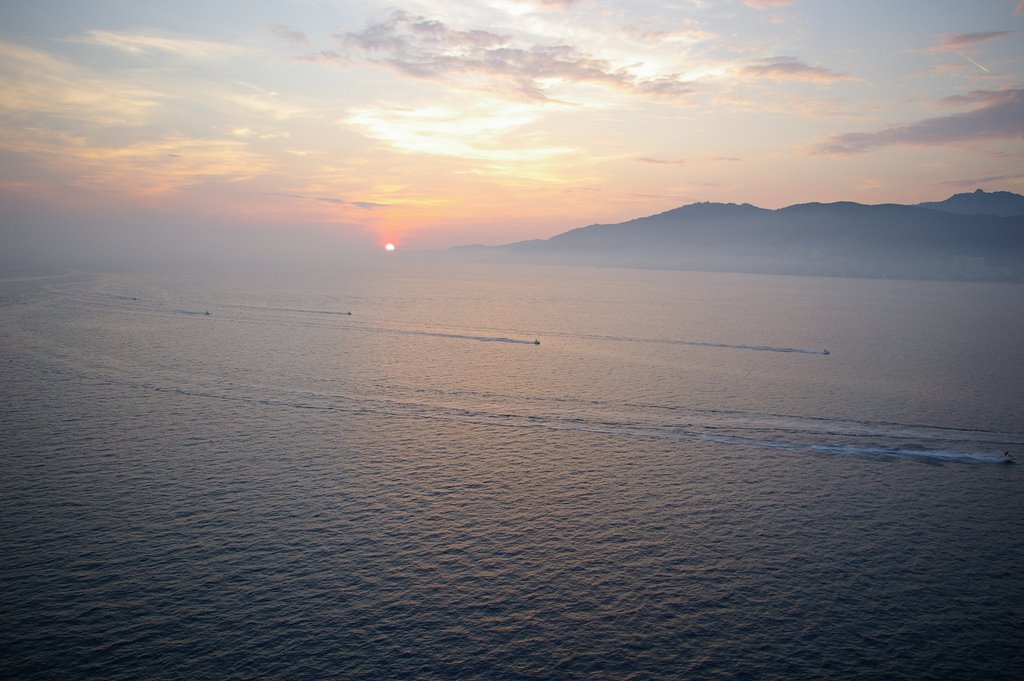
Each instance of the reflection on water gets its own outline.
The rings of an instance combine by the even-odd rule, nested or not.
[[[1024,363],[1016,341],[1024,327],[1020,287],[577,269],[467,268],[442,272],[396,266],[384,271],[316,277],[179,281],[137,275],[3,281],[2,476],[4,620],[1,642],[13,673],[121,678],[221,675],[539,678],[605,675],[786,678],[874,674],[888,677],[1009,678],[1024,660],[1015,642],[1023,592],[1012,566],[1024,559],[1019,466],[1003,465],[1005,450],[1024,450]]]

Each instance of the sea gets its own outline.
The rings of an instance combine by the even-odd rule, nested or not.
[[[1024,285],[772,276],[601,268],[424,262],[396,257],[323,272],[0,272],[0,677],[7,679],[1020,679],[1024,651]]]

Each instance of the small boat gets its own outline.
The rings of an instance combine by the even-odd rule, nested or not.
[[[540,345],[540,341],[535,339],[533,342],[534,345]]]
[[[825,348],[822,352],[823,355],[830,355],[830,351],[826,349]]]

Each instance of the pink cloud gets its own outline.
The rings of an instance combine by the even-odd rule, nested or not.
[[[777,57],[762,60],[758,63],[744,66],[741,71],[744,75],[766,78],[774,80],[795,80],[828,83],[851,79],[851,77],[822,67],[810,66],[793,57]]]
[[[1013,33],[1013,31],[991,31],[987,32],[981,32],[954,34],[941,35],[939,44],[930,49],[934,51],[956,51],[979,43],[1001,38],[1005,36]]]

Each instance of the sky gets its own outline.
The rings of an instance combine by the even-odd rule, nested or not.
[[[280,256],[377,252],[390,240],[403,249],[440,249],[470,243],[496,244],[545,237],[588,224],[617,222],[700,201],[751,203],[769,209],[809,201],[922,202],[977,188],[1024,192],[1024,0],[722,0],[359,0],[153,0],[5,0],[0,11],[0,222],[7,252],[28,255],[261,250]]]

